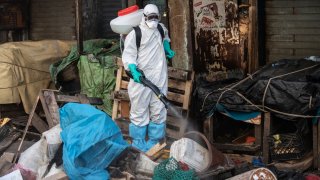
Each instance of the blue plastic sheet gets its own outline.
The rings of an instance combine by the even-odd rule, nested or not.
[[[124,139],[119,128],[107,114],[97,109],[93,106],[85,104],[69,103],[60,109],[60,124],[62,129],[61,138],[64,144],[63,147],[63,163],[64,169],[70,179],[75,179],[79,180],[84,179],[110,179],[108,172],[105,169],[128,145]]]
[[[259,112],[254,111],[252,112],[247,112],[235,111],[229,110],[224,106],[220,104],[217,104],[216,106],[216,110],[220,112],[224,112],[225,113],[230,117],[235,120],[244,121],[249,120],[255,118],[260,115],[262,114]]]

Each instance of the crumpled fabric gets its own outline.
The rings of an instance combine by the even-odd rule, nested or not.
[[[110,179],[109,174],[105,169],[122,151],[128,147],[128,143],[124,140],[119,128],[107,114],[97,109],[93,106],[86,104],[68,103],[60,109],[60,124],[62,129],[61,138],[64,144],[63,147],[63,163],[64,169],[69,178],[78,180],[87,179]]]

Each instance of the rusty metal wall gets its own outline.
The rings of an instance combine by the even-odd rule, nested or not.
[[[75,17],[74,4],[74,0],[30,0],[30,39],[35,40],[50,39],[73,40],[75,39]]]
[[[266,58],[268,63],[283,58],[299,58],[314,55],[320,56],[320,0],[305,0],[301,1],[293,0],[267,0],[265,9],[266,15]]]

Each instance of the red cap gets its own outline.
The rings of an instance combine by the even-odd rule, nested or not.
[[[139,7],[136,5],[132,6],[131,6],[125,9],[118,11],[118,16],[123,16],[129,14],[138,10],[139,10]]]

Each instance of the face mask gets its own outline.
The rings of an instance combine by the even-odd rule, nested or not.
[[[152,29],[153,29],[157,28],[158,24],[158,21],[151,20],[153,21],[146,21],[147,26]]]

